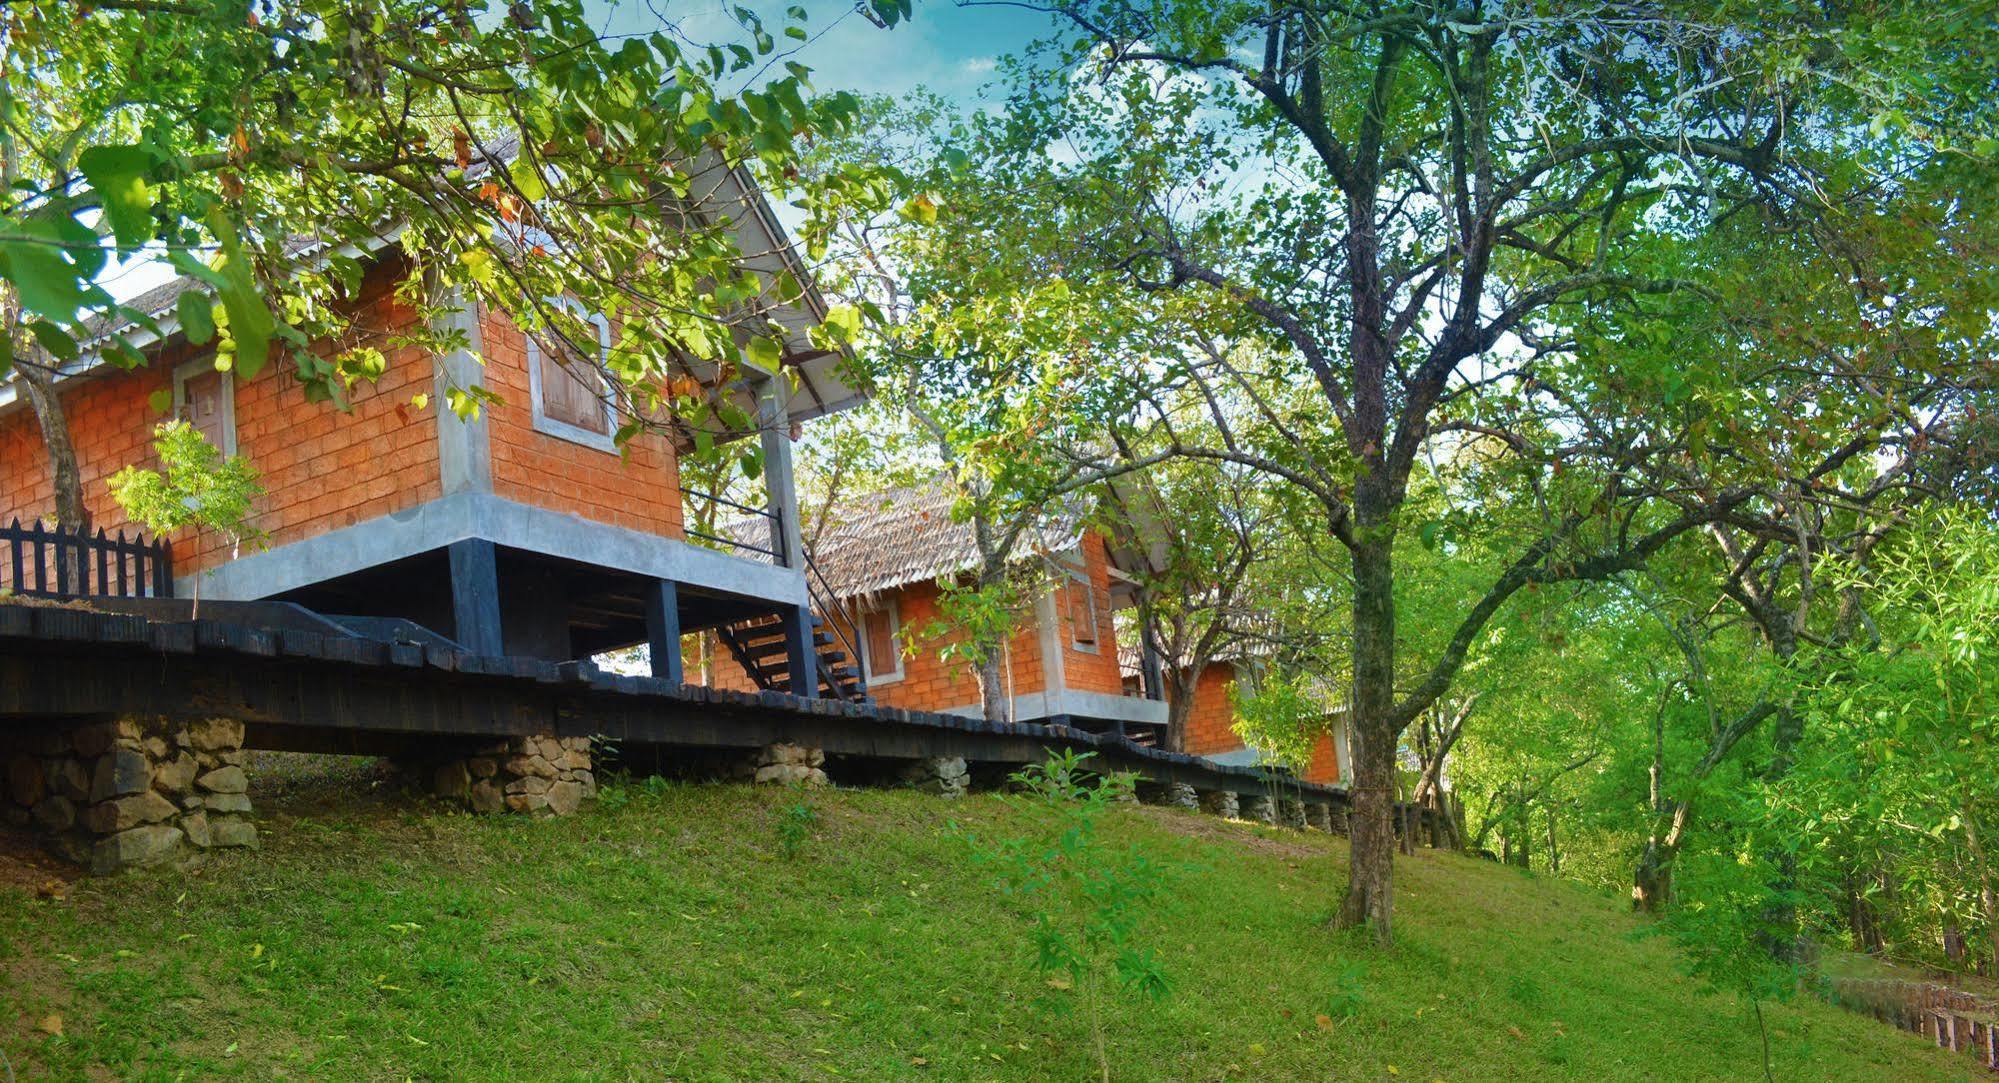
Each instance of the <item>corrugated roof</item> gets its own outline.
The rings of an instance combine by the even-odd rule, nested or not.
[[[938,477],[923,483],[852,498],[834,505],[812,546],[812,557],[834,593],[842,599],[876,593],[973,569],[980,560],[972,521],[952,518],[956,495],[948,480]],[[1080,543],[1083,519],[1078,507],[1051,511],[1015,548],[1019,558],[1065,551]]]

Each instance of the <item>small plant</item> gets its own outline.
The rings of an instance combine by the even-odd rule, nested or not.
[[[184,527],[221,531],[238,550],[244,541],[261,538],[263,534],[248,525],[252,499],[264,492],[254,470],[241,455],[223,456],[194,426],[183,420],[171,420],[156,426],[153,447],[160,461],[160,470],[147,470],[128,464],[109,480],[111,494],[130,519],[143,525],[157,537],[164,537]],[[194,612],[198,616],[200,575],[195,575]]]
[[[1152,901],[1161,893],[1167,869],[1136,847],[1112,848],[1100,841],[1097,828],[1102,813],[1131,794],[1134,783],[1129,775],[1093,775],[1082,766],[1093,754],[1064,751],[1010,776],[1024,791],[1031,821],[1041,829],[1029,835],[990,841],[964,834],[976,863],[996,868],[998,891],[1023,901],[1032,916],[1035,946],[1034,969],[1056,996],[1049,1001],[1062,1009],[1079,1003],[1087,1015],[1103,1080],[1111,1079],[1105,1043],[1106,1000],[1119,993],[1157,1000],[1172,990],[1155,951],[1140,941],[1140,925]]]
[[[780,815],[776,830],[781,854],[788,861],[797,857],[819,821],[818,812],[806,801],[799,801],[786,807]]]
[[[1327,1001],[1327,1014],[1331,1019],[1342,1020],[1350,1019],[1358,1015],[1366,1001],[1364,986],[1365,967],[1362,963],[1346,963],[1334,977],[1334,988]]]

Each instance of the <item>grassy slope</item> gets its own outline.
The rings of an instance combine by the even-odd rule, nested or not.
[[[561,822],[470,818],[402,804],[269,820],[264,852],[216,858],[200,870],[80,884],[60,902],[0,883],[0,1047],[28,1077],[281,1078],[1085,1079],[1095,1076],[1087,1029],[1078,1014],[1051,1011],[1045,983],[1025,970],[1026,924],[1014,903],[994,895],[943,826],[947,817],[984,832],[1018,823],[1003,801],[982,796],[952,805],[905,792],[814,794],[820,822],[794,861],[777,856],[778,823],[797,795],[738,787],[682,786]],[[1629,936],[1637,924],[1613,901],[1487,863],[1430,853],[1399,862],[1399,945],[1381,954],[1322,928],[1343,871],[1343,841],[1148,809],[1117,813],[1110,834],[1192,867],[1177,876],[1177,902],[1148,925],[1177,985],[1165,1002],[1122,1006],[1109,1043],[1119,1079],[1748,1079],[1760,1076],[1757,1033],[1746,1009],[1678,977],[1665,944]],[[1954,1078],[1966,1065],[1893,1030],[1814,1002],[1769,1008],[1777,1079]],[[1314,1019],[1357,988],[1359,1009],[1327,1029]],[[63,1016],[62,1038],[35,1029],[50,1012]]]

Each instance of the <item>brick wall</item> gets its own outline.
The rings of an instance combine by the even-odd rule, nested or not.
[[[869,690],[879,704],[914,710],[937,711],[979,703],[977,678],[970,664],[954,659],[947,662],[939,655],[955,636],[941,640],[923,639],[919,635],[939,620],[937,603],[940,592],[934,582],[926,581],[907,585],[871,602],[875,607],[895,606],[899,614],[902,643],[921,640],[916,655],[903,657],[901,679],[870,681]],[[1038,633],[1030,618],[1012,637],[1006,663],[1013,695],[1041,692],[1045,686]],[[708,686],[740,691],[754,689],[754,683],[723,647],[715,644],[710,667]],[[690,681],[699,680],[694,661],[697,649],[690,639],[685,654]],[[858,642],[858,637],[848,631],[847,642]],[[855,609],[867,608],[857,601]]]
[[[1064,685],[1070,689],[1111,694],[1123,694],[1123,678],[1118,662],[1117,643],[1110,605],[1108,552],[1104,538],[1098,532],[1084,532],[1079,548],[1084,561],[1083,570],[1097,609],[1097,644],[1094,652],[1075,645],[1073,616],[1068,587],[1057,593],[1057,610],[1064,656]]]
[[[432,388],[432,367],[427,355],[408,347],[389,352],[389,369],[377,384],[359,384],[351,391],[352,413],[306,401],[287,360],[276,359],[252,380],[234,383],[237,448],[259,472],[267,493],[255,502],[252,521],[276,546],[409,507],[439,495],[435,417],[408,405],[412,395]],[[157,465],[150,447],[153,427],[165,417],[152,406],[155,393],[171,394],[173,370],[183,362],[208,356],[207,348],[166,350],[142,370],[98,374],[68,383],[61,394],[77,451],[87,501],[96,524],[112,531],[130,527],[109,492],[108,479],[126,464]],[[0,517],[29,519],[53,512],[53,492],[39,427],[24,403],[0,419]],[[356,310],[357,325],[372,329],[385,352],[389,331],[415,317],[392,293],[402,264],[388,259],[368,272]],[[229,556],[225,539],[184,531],[173,539],[177,573],[209,566]]]
[[[1213,755],[1240,750],[1246,745],[1234,729],[1235,716],[1230,694],[1235,681],[1235,667],[1229,663],[1212,663],[1195,681],[1193,706],[1188,716],[1184,747],[1189,754]],[[1302,776],[1305,780],[1320,783],[1338,783],[1342,777],[1342,765],[1333,735],[1321,734],[1315,742],[1311,758]]]
[[[671,443],[663,434],[645,432],[629,443],[623,456],[537,431],[534,427],[526,336],[505,314],[482,308],[481,335],[486,367],[481,380],[506,401],[488,412],[494,489],[497,496],[609,524],[674,538],[683,538],[677,459]]]
[[[1184,751],[1196,755],[1207,755],[1238,750],[1245,746],[1234,730],[1234,710],[1229,697],[1235,681],[1234,667],[1227,663],[1214,663],[1207,667],[1195,680],[1193,707],[1189,711],[1183,745]]]

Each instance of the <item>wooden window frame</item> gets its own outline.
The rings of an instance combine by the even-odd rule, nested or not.
[[[1103,632],[1094,585],[1085,574],[1079,577],[1072,577],[1067,589],[1069,595],[1070,643],[1071,649],[1081,653],[1100,654]],[[1080,590],[1090,621],[1091,639],[1086,642],[1079,637],[1081,626],[1077,619],[1076,598]]]
[[[900,622],[899,603],[892,598],[879,608],[858,612],[860,627],[857,636],[857,646],[862,654],[860,665],[866,684],[872,686],[895,683],[906,679],[905,660],[900,650]],[[895,646],[893,670],[879,675],[873,673],[873,661],[868,629],[873,621],[886,619],[889,623],[888,636],[891,644]]]
[[[524,332],[532,407],[532,426],[537,432],[615,455],[619,453],[615,439],[617,424],[615,397],[607,394],[603,403],[607,431],[601,434],[549,416],[544,409],[542,375],[542,348],[535,336]],[[568,297],[550,297],[545,302],[571,312],[597,328],[599,343],[599,365],[607,390],[612,386],[612,379],[605,364],[611,348],[610,322],[600,313],[589,313],[580,302]]]
[[[172,374],[172,417],[181,419],[187,403],[186,388],[188,382],[195,377],[212,373],[219,378],[222,415],[222,442],[218,450],[225,458],[238,453],[238,439],[235,409],[235,388],[232,370],[216,370],[213,355],[178,364]]]

